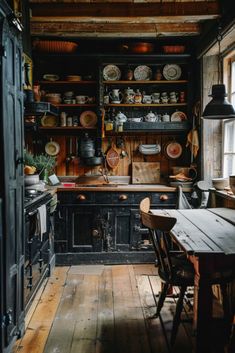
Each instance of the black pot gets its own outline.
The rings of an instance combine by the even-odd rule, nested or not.
[[[104,158],[95,156],[93,157],[92,157],[84,159],[84,164],[88,166],[97,166],[102,164],[103,160],[103,159]]]
[[[89,158],[94,157],[95,153],[95,149],[83,149],[85,150],[81,150],[80,153],[80,157],[83,158]]]

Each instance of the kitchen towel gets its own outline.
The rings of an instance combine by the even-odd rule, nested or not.
[[[189,147],[194,158],[196,158],[199,148],[199,140],[198,133],[197,129],[193,129],[188,133],[187,138],[187,140],[186,147],[190,146]]]
[[[43,238],[43,234],[46,232],[47,228],[47,218],[46,205],[41,205],[43,206],[38,207],[38,211],[37,215],[38,217],[38,221],[40,228],[39,234],[42,242]]]

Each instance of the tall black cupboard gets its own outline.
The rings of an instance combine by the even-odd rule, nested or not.
[[[0,178],[0,197],[1,203],[0,226],[0,296],[0,325],[1,329],[0,342],[0,352],[9,353],[17,337],[21,335],[24,330],[23,284],[24,272],[24,240],[23,181],[23,141],[22,137],[23,131],[23,104],[22,81],[22,53],[21,34],[16,24],[13,13],[4,0],[0,0],[0,5],[0,161],[1,165]]]

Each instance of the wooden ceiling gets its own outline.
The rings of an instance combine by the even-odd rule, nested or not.
[[[180,36],[196,36],[200,34],[202,25],[209,21],[215,20],[220,17],[220,10],[219,1],[211,0],[204,1],[196,0],[118,0],[114,1],[90,0],[29,0],[31,11],[31,34],[34,36],[86,37],[101,38],[112,37],[116,38],[129,37],[148,38]]]

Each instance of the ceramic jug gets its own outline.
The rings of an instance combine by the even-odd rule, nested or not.
[[[128,87],[124,92],[124,103],[130,104],[135,102],[134,101],[135,94],[134,90]]]
[[[109,94],[109,96],[111,100],[112,103],[116,104],[121,103],[123,96],[122,91],[121,93],[119,89],[112,89],[112,90]]]

